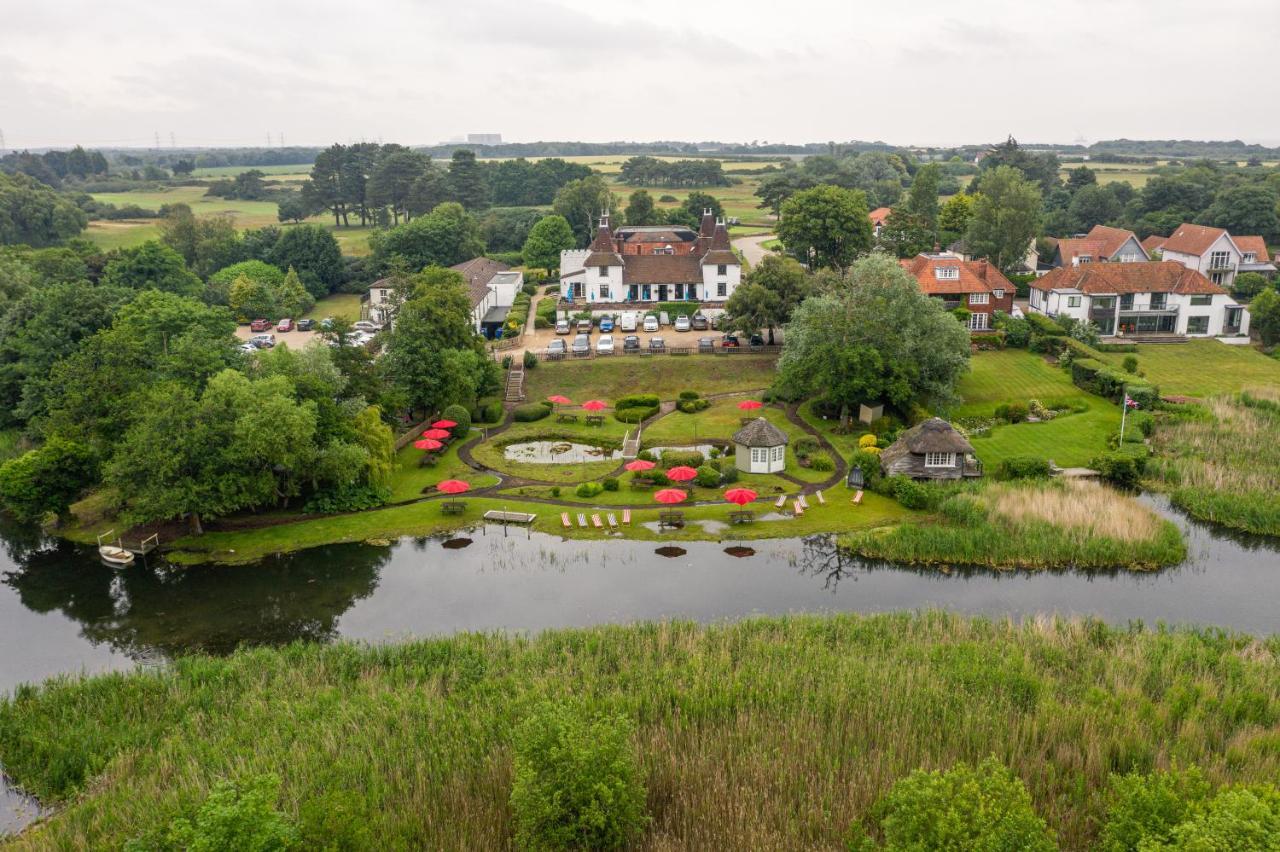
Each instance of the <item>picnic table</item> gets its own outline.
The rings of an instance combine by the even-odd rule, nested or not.
[[[633,488],[640,489],[649,489],[653,488],[655,483],[653,479],[640,477],[632,479],[631,484]]]
[[[685,520],[684,512],[680,511],[667,510],[659,512],[659,521],[660,527],[683,527]]]
[[[753,511],[741,510],[739,511],[731,511],[728,516],[731,524],[737,524],[748,523],[754,520],[754,515]]]
[[[579,419],[578,415],[570,413],[560,413],[557,418],[558,422],[565,423],[577,423]]]
[[[441,502],[441,510],[443,514],[459,514],[465,511],[466,505],[464,501],[451,500]]]
[[[597,414],[587,414],[584,419],[586,425],[604,426],[604,416]]]

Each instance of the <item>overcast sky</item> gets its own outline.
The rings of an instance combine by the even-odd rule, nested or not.
[[[283,132],[287,145],[367,139],[426,145],[473,131],[500,131],[506,141],[562,140],[884,141],[899,144],[943,145],[995,141],[1010,133],[1028,142],[1140,138],[1232,139],[1280,144],[1280,15],[1275,0],[1061,0],[917,0],[906,2],[851,0],[697,0],[669,3],[598,0],[220,0],[213,2],[138,0],[0,0],[0,129],[9,148],[72,144],[150,146],[157,131],[163,145],[230,145],[261,144]]]

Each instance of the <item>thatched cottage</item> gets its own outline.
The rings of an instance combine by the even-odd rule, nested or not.
[[[899,439],[880,454],[881,470],[887,475],[903,475],[918,479],[942,480],[982,476],[981,466],[973,456],[974,450],[970,443],[946,421],[933,417],[904,432]]]

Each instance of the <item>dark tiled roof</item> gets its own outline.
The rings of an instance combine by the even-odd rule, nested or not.
[[[1030,283],[1031,287],[1047,292],[1053,290],[1075,290],[1092,295],[1102,295],[1159,292],[1189,295],[1215,295],[1226,294],[1226,290],[1212,282],[1199,272],[1172,261],[1157,262],[1115,263],[1093,263],[1072,267],[1061,267]]]
[[[695,256],[685,255],[638,255],[627,257],[623,267],[623,279],[625,284],[655,284],[698,283],[702,282],[701,260]]]
[[[511,270],[510,265],[482,256],[449,267],[459,272],[469,281],[477,277],[483,277],[486,284],[496,273]]]
[[[733,253],[726,226],[722,223],[717,223],[714,230],[708,249],[702,260],[703,264],[717,264],[735,265],[739,263],[737,255]]]
[[[733,443],[753,448],[784,446],[788,443],[788,435],[766,419],[762,417],[753,420],[740,429],[733,437]]]
[[[598,227],[596,235],[589,247],[590,252],[583,264],[589,267],[612,266],[622,265],[621,257],[617,253],[615,244],[607,225],[603,223]]]

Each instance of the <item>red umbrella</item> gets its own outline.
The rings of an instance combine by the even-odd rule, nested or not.
[[[726,491],[724,496],[727,501],[741,506],[753,502],[758,496],[756,491],[746,488],[733,488]]]
[[[582,408],[588,411],[598,411],[607,407],[606,403],[600,400],[590,400],[582,404]]]
[[[444,446],[440,441],[429,438],[424,438],[414,442],[414,447],[423,450],[439,450]]]
[[[422,433],[424,438],[440,440],[446,438],[451,437],[451,433],[445,429],[433,428],[427,430]]]
[[[442,419],[431,424],[432,428],[437,429],[451,429],[459,425],[454,421],[446,419]]]
[[[670,469],[666,472],[667,477],[673,481],[682,482],[694,479],[699,474],[696,469],[686,466],[678,466]]]
[[[470,490],[470,485],[465,481],[451,479],[442,481],[436,485],[437,491],[450,495],[464,492]]]
[[[624,466],[626,470],[634,472],[639,472],[651,470],[656,466],[654,462],[641,459],[637,459],[628,463]]]
[[[744,400],[738,403],[737,407],[741,410],[745,411],[758,409],[764,406],[762,402],[755,400]]]
[[[571,400],[563,395],[553,395],[547,397],[547,401],[556,404],[564,405],[571,404]]]
[[[664,489],[655,493],[654,498],[657,502],[668,504],[673,504],[682,502],[687,498],[687,494],[683,491],[678,489]]]

